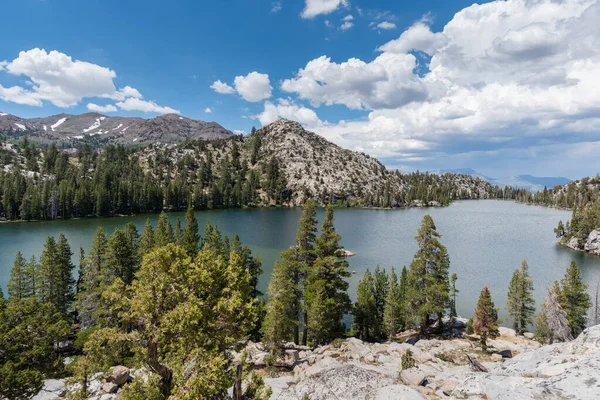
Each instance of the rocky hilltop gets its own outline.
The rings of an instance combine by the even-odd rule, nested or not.
[[[6,134],[12,138],[27,136],[32,140],[43,144],[56,143],[63,147],[78,147],[85,143],[96,145],[115,143],[129,145],[148,144],[157,142],[168,143],[178,143],[186,140],[203,139],[215,139],[231,137],[232,133],[215,122],[207,122],[189,119],[175,114],[168,114],[150,119],[122,117],[111,117],[96,113],[87,113],[79,115],[61,114],[43,118],[36,118],[26,119],[0,112],[0,133]]]
[[[198,183],[198,176],[190,171],[208,163],[213,174],[220,174],[225,165],[238,164],[247,169],[245,176],[252,171],[268,186],[285,186],[285,204],[292,206],[302,204],[309,196],[322,201],[346,201],[352,205],[381,207],[439,206],[458,199],[477,199],[490,197],[491,185],[483,180],[464,175],[446,174],[442,176],[431,174],[403,174],[397,171],[390,171],[376,159],[365,154],[344,149],[316,134],[306,130],[297,122],[281,119],[247,136],[237,136],[224,140],[193,142],[177,145],[155,144],[136,153],[145,169],[155,176],[170,174],[172,181],[185,168],[187,181]],[[262,187],[261,192],[263,202],[271,203],[273,199],[268,187]],[[181,165],[181,160],[188,160],[186,165]]]
[[[277,367],[267,367],[264,361],[267,354],[260,343],[250,343],[246,346],[247,362],[264,377],[265,382],[272,390],[271,399],[306,400],[350,400],[359,399],[380,400],[467,399],[488,400],[492,399],[531,400],[554,399],[597,400],[600,396],[600,325],[586,329],[575,341],[540,347],[539,343],[531,339],[532,335],[517,336],[512,329],[500,328],[501,337],[489,341],[490,347],[487,352],[480,351],[476,337],[464,336],[452,339],[440,339],[418,340],[414,337],[401,342],[369,343],[353,338],[313,349],[292,344],[287,345],[285,362]],[[91,399],[116,400],[122,386],[135,379],[144,379],[145,369],[131,371],[123,367],[113,367],[108,375],[95,374],[89,385]],[[47,380],[44,388],[33,400],[54,400],[78,389],[77,385],[67,385],[67,380]],[[410,351],[414,366],[403,367],[403,361]],[[478,368],[472,368],[469,358],[474,361]]]

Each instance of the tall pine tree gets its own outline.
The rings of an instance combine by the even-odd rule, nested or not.
[[[572,335],[576,338],[585,328],[588,321],[588,311],[592,306],[591,296],[586,292],[587,286],[581,281],[580,269],[575,260],[573,260],[566,272],[565,276],[562,280],[562,297],[563,301],[562,306],[567,315]]]
[[[473,322],[473,331],[480,336],[480,341],[483,351],[487,350],[487,339],[493,339],[499,336],[498,321],[497,323],[498,315],[489,290],[486,285],[482,290],[478,301]]]
[[[526,329],[528,324],[533,323],[533,318],[535,311],[535,302],[533,298],[533,282],[530,277],[527,263],[524,259],[520,268],[514,271],[509,287],[507,306],[507,310],[513,321],[513,327],[518,334],[523,333]]]
[[[450,262],[446,247],[441,244],[438,239],[442,236],[436,231],[436,227],[431,216],[425,215],[416,238],[419,248],[410,266],[409,277],[409,296],[410,306],[416,323],[420,325],[421,333],[425,332],[431,317],[435,317],[439,320],[438,327],[439,331],[443,330],[442,317],[450,302],[449,289],[449,271]]]

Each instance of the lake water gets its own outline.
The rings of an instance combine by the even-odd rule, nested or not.
[[[455,202],[449,207],[439,208],[392,210],[335,209],[335,227],[343,237],[341,245],[357,254],[349,259],[351,271],[355,272],[350,279],[350,295],[354,298],[356,285],[367,268],[409,265],[417,248],[414,238],[424,214],[431,214],[442,237],[441,242],[447,246],[451,261],[451,271],[458,274],[457,286],[460,291],[457,301],[458,314],[467,317],[472,316],[480,291],[485,284],[489,287],[501,318],[505,317],[506,292],[513,271],[520,266],[521,260],[527,259],[535,287],[535,297],[538,309],[553,281],[561,279],[571,260],[576,260],[581,267],[583,279],[589,286],[589,292],[593,297],[600,278],[600,258],[558,247],[553,231],[559,220],[567,221],[571,212],[534,206],[529,206],[506,201],[480,200]],[[274,261],[278,259],[279,253],[293,244],[300,209],[251,209],[247,210],[218,210],[197,212],[201,228],[207,220],[219,226],[223,233],[230,236],[237,232],[241,238],[263,261],[264,274],[259,284],[265,291]],[[135,223],[141,231],[148,215],[129,217],[45,222],[0,224],[0,282],[6,294],[6,286],[16,253],[21,250],[28,259],[33,253],[39,258],[47,235],[65,234],[72,248],[76,265],[80,246],[88,252],[95,229],[100,225],[109,233],[130,221]],[[179,216],[183,219],[184,214],[172,213],[172,220]],[[322,220],[324,210],[318,210],[318,219]],[[157,215],[150,215],[151,221],[156,224]]]

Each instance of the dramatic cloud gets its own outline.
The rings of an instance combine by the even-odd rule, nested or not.
[[[341,144],[401,163],[443,159],[466,160],[461,154],[485,154],[487,158],[524,149],[544,149],[554,151],[564,145],[575,149],[579,144],[599,141],[600,121],[600,51],[597,46],[600,35],[600,3],[595,0],[534,1],[511,0],[472,5],[460,11],[437,33],[430,29],[430,18],[424,18],[378,49],[382,53],[370,62],[354,58],[337,63],[325,56],[312,60],[293,77],[282,82],[281,89],[309,101],[314,106],[342,104],[350,108],[371,111],[366,119],[316,127],[317,131]]]
[[[95,104],[93,103],[88,103],[86,107],[91,111],[96,112],[103,113],[112,112],[116,112],[117,108],[113,105],[109,104],[104,106]]]
[[[115,103],[120,109],[130,111],[139,111],[147,113],[156,113],[163,114],[174,113],[178,114],[181,113],[177,110],[169,107],[163,107],[158,105],[152,101],[147,101],[134,98],[129,98],[125,100],[126,101]]]
[[[319,15],[329,14],[337,9],[342,6],[347,8],[349,5],[349,0],[305,0],[305,8],[301,14],[302,18],[310,19],[315,17]]]
[[[270,84],[269,76],[266,74],[261,74],[257,72],[252,72],[245,76],[236,76],[234,80],[234,85],[236,90],[243,99],[250,102],[256,102],[261,101],[270,97],[272,88]]]
[[[18,86],[6,88],[0,84],[0,100],[34,106],[43,106],[46,101],[58,107],[65,108],[78,105],[85,98],[106,98],[118,101],[138,100],[143,98],[142,94],[136,89],[129,86],[117,89],[113,82],[117,75],[113,70],[89,62],[74,60],[69,56],[55,50],[48,52],[43,49],[34,49],[20,52],[18,57],[11,61],[4,61],[0,63],[0,71],[4,71],[12,75],[26,77],[29,88]],[[117,111],[114,105],[100,106],[89,102],[88,107],[97,111],[110,112]]]
[[[354,58],[339,64],[332,62],[329,57],[323,56],[309,62],[306,67],[300,70],[295,78],[284,80],[281,87],[284,91],[298,94],[302,99],[309,100],[313,106],[339,104],[344,105],[352,109],[373,109],[398,107],[416,100],[423,100],[425,96],[423,84],[412,74],[417,62],[412,54],[398,54],[384,53],[370,63]]]
[[[296,121],[310,128],[316,127],[322,124],[314,110],[301,106],[288,99],[278,99],[276,104],[267,101],[264,105],[264,110],[260,115],[255,116],[261,123],[264,126],[275,121],[280,118],[284,118]]]
[[[209,87],[211,88],[216,92],[222,94],[231,94],[235,93],[235,89],[227,84],[218,80],[217,80]]]

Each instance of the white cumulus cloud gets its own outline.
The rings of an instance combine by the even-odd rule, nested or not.
[[[35,48],[27,51],[21,51],[16,59],[9,61],[0,62],[0,70],[12,75],[26,78],[25,87],[19,86],[5,87],[0,84],[0,100],[34,106],[42,106],[47,102],[62,108],[76,106],[85,98],[106,98],[118,101],[140,100],[144,97],[138,90],[130,86],[117,89],[114,84],[114,80],[117,76],[114,71],[106,67],[83,61],[76,60],[65,54],[55,50],[49,52],[44,49]],[[88,106],[98,110],[102,107],[90,102]],[[110,104],[104,111],[117,111]]]
[[[218,80],[217,80],[209,87],[211,88],[216,92],[220,94],[230,94],[235,93],[235,92],[234,88],[227,84]]]
[[[388,21],[384,21],[376,25],[376,29],[377,28],[385,30],[390,30],[395,29],[397,28],[396,24],[393,23]]]
[[[328,14],[334,11],[340,7],[348,7],[350,3],[348,0],[305,0],[305,7],[301,15],[304,18],[308,19],[313,18],[319,15]]]
[[[509,0],[472,5],[460,11],[438,32],[432,31],[430,18],[423,18],[401,33],[398,38],[379,46],[380,54],[372,60],[350,59],[340,62],[324,56],[311,60],[292,77],[282,82],[281,89],[309,101],[314,106],[341,104],[349,108],[370,111],[365,119],[318,125],[315,130],[341,145],[398,161],[436,160],[440,159],[465,160],[475,157],[491,158],[497,155],[518,154],[546,154],[546,161],[562,147],[575,149],[581,143],[600,142],[600,51],[597,44],[600,33],[600,2],[593,0],[534,1]],[[427,53],[431,57],[427,64],[421,56],[414,51]],[[269,109],[271,117],[278,104],[274,104]],[[600,160],[594,166],[600,169]]]
[[[289,99],[278,99],[276,103],[270,102],[269,101],[265,102],[263,112],[254,117],[259,120],[263,126],[270,124],[280,118],[283,118],[296,121],[304,125],[309,128],[313,128],[322,125],[315,111],[306,107],[297,104]]]
[[[398,54],[384,53],[369,63],[353,58],[341,63],[332,62],[329,57],[322,56],[309,62],[305,67],[299,70],[296,77],[282,81],[281,89],[285,91],[298,94],[302,99],[309,100],[314,106],[340,104],[352,109],[366,109],[389,108],[397,107],[418,99],[423,99],[425,95],[423,85],[413,74],[416,63],[415,57],[410,54]]]
[[[117,107],[123,110],[132,111],[139,111],[147,113],[151,113],[166,114],[172,113],[179,114],[179,111],[170,107],[165,107],[157,105],[154,101],[147,101],[139,99],[133,98],[128,98],[124,101],[116,103]]]
[[[256,102],[261,101],[270,97],[272,88],[270,84],[269,76],[266,74],[262,74],[255,71],[250,73],[245,76],[236,76],[234,80],[234,85],[236,90],[243,99],[250,102]]]
[[[93,103],[88,103],[86,107],[91,111],[95,112],[104,113],[111,112],[115,112],[118,110],[117,109],[114,105],[110,104],[104,106],[95,104]]]
[[[208,108],[205,108],[204,112],[207,113],[212,113],[212,109],[210,107],[206,107]]]

